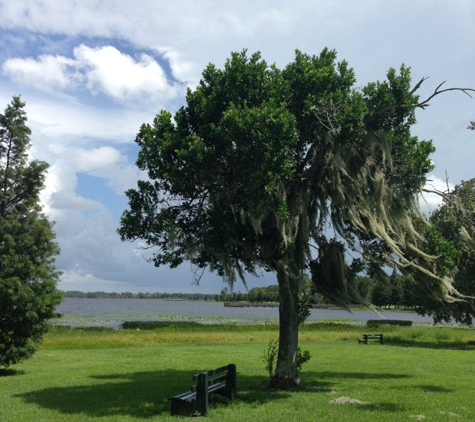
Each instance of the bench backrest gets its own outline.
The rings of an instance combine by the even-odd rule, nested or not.
[[[206,373],[208,380],[208,385],[212,385],[222,381],[226,380],[226,376],[230,368],[234,364],[230,364],[212,370],[201,372],[203,373],[193,375],[193,382],[197,382],[199,378],[200,374]]]
[[[197,374],[193,375],[193,380],[194,384],[191,389],[193,391],[197,391],[198,385],[200,385],[200,380],[205,383],[208,387],[217,384],[221,383],[225,384],[227,392],[231,395],[235,395],[237,389],[236,364],[229,364],[224,366],[214,369]]]

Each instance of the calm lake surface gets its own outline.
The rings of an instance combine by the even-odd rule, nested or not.
[[[57,313],[64,314],[62,318],[53,322],[59,325],[84,326],[98,326],[119,327],[123,321],[132,320],[175,320],[205,322],[240,322],[253,323],[278,322],[278,308],[260,307],[224,307],[223,302],[189,301],[150,299],[104,299],[82,298],[66,298],[56,309]],[[411,320],[415,322],[432,322],[431,318],[419,316],[412,312],[398,312],[380,311],[379,315],[371,311],[363,310],[356,310],[350,313],[344,310],[324,309],[311,309],[309,320],[344,319],[364,322],[370,319],[388,319]]]

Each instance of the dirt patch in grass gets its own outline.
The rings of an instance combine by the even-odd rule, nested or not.
[[[365,402],[347,397],[343,396],[332,400],[330,400],[330,404],[352,404],[370,406],[378,407],[379,406],[375,403],[369,402]]]

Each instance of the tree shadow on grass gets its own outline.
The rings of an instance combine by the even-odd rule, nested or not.
[[[0,371],[0,377],[13,376],[22,375],[26,374],[24,370],[20,370],[8,368],[1,368]]]
[[[170,414],[170,404],[167,398],[189,390],[192,383],[192,376],[194,372],[169,369],[157,371],[122,373],[90,376],[87,385],[77,385],[57,386],[16,395],[26,403],[58,411],[65,414],[82,414],[90,417],[119,416],[126,415],[144,419],[162,414]],[[329,393],[338,378],[375,379],[404,378],[408,376],[388,373],[373,374],[361,372],[304,372],[300,391],[315,393]],[[268,391],[266,387],[268,379],[265,375],[243,375],[238,373],[238,392],[237,401],[247,403],[261,403],[288,398],[293,393],[288,391]],[[398,406],[389,402],[377,405],[389,411]],[[215,402],[222,403],[222,399],[217,396]]]
[[[392,379],[405,379],[413,376],[404,374],[382,373],[352,372],[323,372],[307,371],[303,370],[302,381],[297,391],[307,393],[328,393],[332,392],[338,379],[381,379],[385,380]],[[266,388],[268,381],[268,377],[244,377],[249,379],[249,383],[245,386],[244,392],[241,386],[245,381],[241,382],[238,374],[238,380],[239,400],[246,402],[262,401],[268,401],[274,398],[284,398],[292,394],[292,392],[275,390],[271,391]]]
[[[394,413],[399,412],[403,412],[407,410],[407,407],[402,404],[398,403],[386,402],[380,402],[376,403],[372,403],[360,405],[359,404],[357,408],[369,411],[375,411],[373,410],[384,411]]]
[[[415,387],[423,391],[423,392],[434,393],[447,393],[454,392],[455,390],[451,388],[451,389],[435,385],[431,385],[425,384],[423,385],[416,385]]]
[[[389,340],[385,341],[385,346],[397,346],[401,347],[424,348],[433,349],[452,350],[471,351],[475,351],[475,344],[472,342],[461,342],[453,341],[455,342],[443,341],[426,341],[412,340],[396,338],[392,338]]]
[[[381,379],[385,380],[392,379],[399,379],[410,378],[413,376],[405,374],[383,373],[354,372],[327,372],[312,373],[313,376],[318,377],[325,379]]]
[[[147,418],[161,414],[170,414],[170,404],[168,398],[189,390],[192,384],[192,376],[194,372],[168,369],[159,371],[141,372],[119,374],[90,376],[88,385],[62,386],[57,386],[16,395],[26,403],[38,405],[44,408],[58,411],[65,414],[83,414],[91,417],[120,416],[128,415],[139,418]],[[275,394],[270,394],[263,388],[259,390],[255,388],[265,386],[266,376],[247,376],[238,374],[238,401],[263,403],[272,400],[289,397],[290,392],[279,392]],[[223,399],[216,395],[215,401],[212,397],[211,402],[223,403]]]
[[[455,389],[442,387],[440,385],[424,384],[418,384],[420,385],[415,385],[411,387],[410,388],[423,391],[425,393],[452,393],[456,390]],[[407,390],[408,386],[399,387],[395,386],[391,386],[391,389],[402,389]]]

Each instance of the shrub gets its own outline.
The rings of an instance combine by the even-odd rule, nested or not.
[[[408,326],[412,326],[414,322],[407,320],[369,320],[365,323],[367,327],[375,327],[383,325],[387,325]]]
[[[271,378],[274,372],[274,368],[278,352],[278,341],[276,340],[271,340],[268,345],[268,349],[264,352],[263,361],[265,364],[265,368],[268,373]]]

